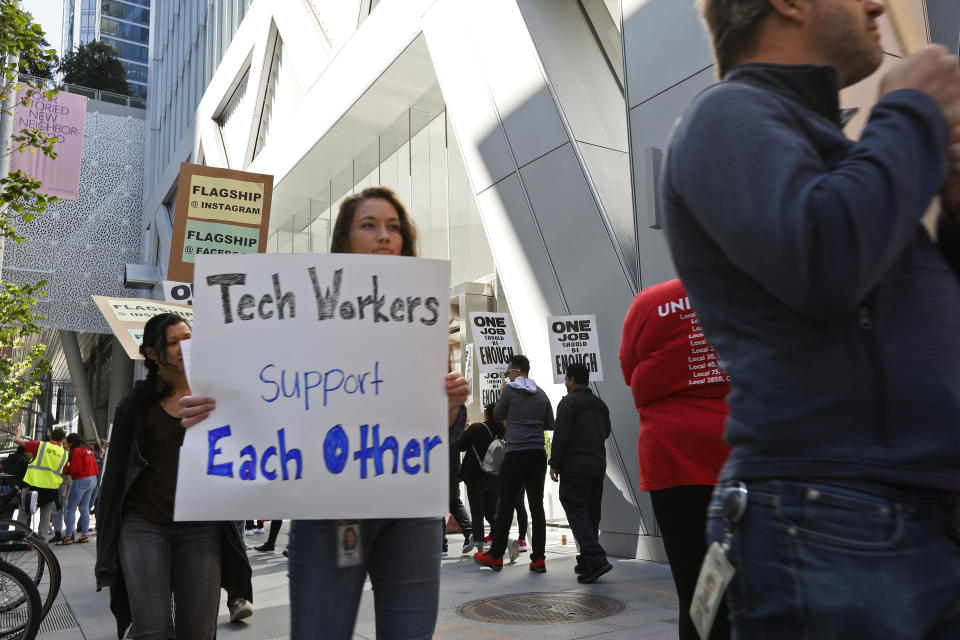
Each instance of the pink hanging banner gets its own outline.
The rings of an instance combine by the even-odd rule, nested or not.
[[[59,156],[55,159],[48,158],[37,149],[35,153],[15,152],[12,158],[12,171],[21,170],[31,177],[40,180],[42,184],[40,191],[49,196],[56,196],[60,199],[78,201],[86,102],[86,97],[61,91],[48,100],[44,98],[42,92],[34,92],[29,101],[18,106],[15,129],[18,134],[25,129],[36,129],[45,134],[58,137],[54,149]]]

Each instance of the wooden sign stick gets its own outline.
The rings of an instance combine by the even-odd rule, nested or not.
[[[886,11],[889,16],[896,36],[901,46],[904,56],[912,54],[926,46],[926,40],[915,18],[907,0],[886,0]]]

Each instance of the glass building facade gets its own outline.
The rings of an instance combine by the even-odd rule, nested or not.
[[[64,4],[64,17],[63,52],[71,51],[81,44],[99,41],[111,47],[126,71],[126,77],[131,94],[143,98],[147,96],[150,18],[150,0],[67,0]]]
[[[318,184],[315,192],[292,217],[269,237],[268,251],[279,253],[328,253],[333,223],[343,199],[368,187],[382,185],[392,188],[407,207],[418,231],[418,254],[422,257],[451,260],[451,287],[467,282],[483,282],[493,280],[494,261],[460,151],[445,111],[428,120],[418,111],[410,109],[408,116],[380,136],[367,152],[359,154],[337,175]]]

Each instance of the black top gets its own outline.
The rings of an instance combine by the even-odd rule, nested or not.
[[[148,409],[144,445],[144,454],[147,464],[134,483],[128,495],[127,507],[134,511],[140,516],[158,524],[172,524],[180,448],[183,442],[185,431],[181,425],[181,420],[168,414],[159,403],[155,403]]]
[[[104,469],[98,505],[96,546],[97,552],[95,572],[98,591],[105,587],[110,587],[110,606],[117,623],[117,637],[122,639],[131,623],[131,615],[125,579],[119,560],[120,532],[123,519],[122,506],[127,503],[127,498],[138,478],[151,463],[145,459],[146,433],[149,429],[149,414],[157,403],[141,404],[138,391],[146,382],[140,381],[136,387],[125,395],[116,410],[111,437],[111,444]],[[247,557],[243,539],[234,522],[219,522],[220,540],[220,585],[230,594],[234,594],[253,602],[252,573]]]
[[[580,386],[573,389],[561,399],[557,409],[554,433],[549,464],[559,469],[562,475],[589,477],[601,477],[605,476],[606,462],[605,441],[612,431],[608,408],[602,400],[592,393],[590,387]]]
[[[471,424],[453,443],[457,450],[467,452],[460,467],[460,479],[469,484],[473,484],[487,474],[482,471],[481,463],[491,442],[496,437],[502,438],[504,434],[503,424],[493,421]]]

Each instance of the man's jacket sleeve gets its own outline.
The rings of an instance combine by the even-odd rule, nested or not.
[[[565,449],[571,433],[574,417],[574,410],[571,402],[567,398],[563,398],[558,405],[553,436],[551,443],[551,454],[549,462],[550,467],[561,467]]]
[[[499,421],[504,421],[507,417],[509,403],[508,396],[513,393],[510,387],[505,387],[497,401],[493,410],[493,419]]]
[[[915,90],[900,90],[884,95],[873,109],[861,139],[836,166],[828,166],[794,115],[775,94],[734,82],[724,82],[708,90],[676,128],[667,157],[664,180],[668,233],[673,212],[686,210],[729,260],[797,313],[819,320],[850,312],[862,301],[913,238],[932,196],[939,190],[947,168],[948,127],[941,110],[929,96]]]
[[[938,221],[937,237],[940,250],[944,257],[957,275],[960,280],[960,222],[949,211],[942,212]]]

